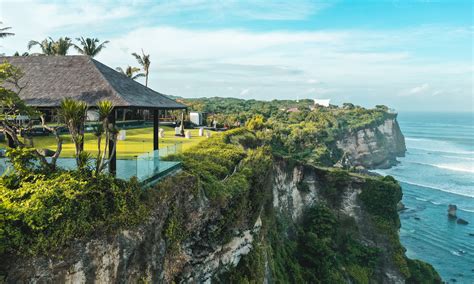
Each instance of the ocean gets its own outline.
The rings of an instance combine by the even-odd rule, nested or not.
[[[399,158],[400,164],[388,170],[376,170],[380,174],[393,176],[399,180],[403,190],[403,202],[408,209],[400,213],[401,224],[400,237],[402,244],[407,248],[407,257],[423,260],[432,264],[440,274],[444,281],[460,283],[474,283],[474,114],[466,113],[461,114],[449,113],[400,113],[398,119],[401,129],[405,136],[407,147],[407,152],[405,158]],[[457,216],[469,222],[469,225],[461,225],[447,218],[448,204],[454,204],[458,207]]]

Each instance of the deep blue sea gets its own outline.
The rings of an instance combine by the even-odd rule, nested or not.
[[[401,163],[397,166],[387,170],[376,171],[379,173],[392,175],[400,181],[403,191],[403,202],[408,209],[400,213],[400,217],[402,225],[400,232],[401,243],[406,247],[408,257],[424,260],[432,264],[441,275],[444,281],[460,283],[474,283],[474,114],[422,113],[399,113],[398,120],[406,139],[407,149],[406,157],[398,159]],[[449,204],[455,204],[458,208],[457,216],[468,221],[469,225],[461,225],[447,218],[447,209]]]

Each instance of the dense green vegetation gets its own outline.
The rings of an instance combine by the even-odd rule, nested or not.
[[[300,222],[295,223],[286,216],[278,215],[269,207],[265,213],[264,228],[257,238],[256,248],[235,266],[216,278],[227,283],[260,283],[265,273],[265,262],[268,266],[271,279],[283,283],[348,283],[376,283],[374,272],[382,267],[386,252],[407,279],[407,283],[441,283],[441,279],[432,266],[423,262],[406,258],[398,237],[399,219],[395,206],[401,198],[401,189],[397,182],[391,177],[380,178],[366,177],[362,185],[362,192],[359,198],[363,202],[368,218],[366,222],[373,222],[380,242],[388,242],[384,248],[387,252],[361,241],[360,230],[352,217],[339,214],[339,204],[333,197],[340,196],[351,181],[350,175],[345,171],[336,171],[318,170],[321,179],[325,181],[324,199],[305,211]]]
[[[222,208],[219,224],[215,231],[209,233],[212,239],[222,243],[231,236],[232,230],[247,227],[254,223],[266,197],[265,193],[268,186],[266,177],[270,174],[272,159],[270,149],[264,146],[259,146],[259,142],[253,133],[243,128],[239,128],[216,136],[201,143],[182,154],[168,157],[173,160],[179,159],[183,161],[183,169],[198,179],[199,189],[202,189],[213,204]]]
[[[336,142],[345,134],[365,128],[379,125],[388,118],[392,118],[397,115],[389,112],[386,106],[378,106],[373,109],[367,109],[349,104],[345,104],[341,107],[331,106],[327,108],[315,106],[312,100],[291,101],[277,100],[267,102],[252,100],[245,100],[230,98],[204,98],[200,99],[187,99],[182,101],[189,105],[191,109],[208,113],[208,122],[210,126],[212,120],[217,120],[218,124],[232,127],[236,122],[243,123],[247,122],[247,126],[252,130],[258,130],[265,129],[266,131],[259,133],[259,138],[263,139],[271,146],[274,153],[317,165],[331,166],[341,158],[342,153],[336,146]]]
[[[364,184],[363,190],[360,197],[368,213],[370,214],[371,220],[377,228],[381,236],[385,236],[391,244],[390,253],[394,262],[402,274],[408,279],[408,283],[441,283],[441,279],[431,265],[415,260],[408,259],[405,255],[405,249],[401,244],[399,238],[398,231],[400,227],[400,222],[397,210],[397,205],[402,197],[402,191],[400,186],[396,180],[391,176],[387,176],[382,178],[367,178]]]
[[[0,178],[0,253],[25,253],[29,254],[44,253],[62,247],[74,238],[84,238],[95,232],[104,232],[116,229],[121,226],[136,224],[145,216],[148,210],[146,206],[147,202],[146,194],[136,180],[126,181],[119,180],[107,175],[94,175],[91,170],[46,172],[41,168],[36,166],[35,156],[31,154],[31,150],[23,149],[17,149],[10,152],[15,169]]]
[[[289,220],[277,218],[271,222],[267,236],[266,245],[262,243],[257,244],[257,249],[253,251],[240,262],[238,266],[223,274],[219,279],[236,283],[248,283],[262,278],[264,271],[264,260],[268,260],[271,271],[271,277],[278,282],[287,283],[346,283],[345,279],[350,279],[355,283],[368,283],[376,266],[379,253],[378,249],[369,247],[357,241],[357,227],[352,219],[337,217],[331,209],[322,203],[307,209],[300,224],[292,226]]]
[[[93,233],[105,232],[137,224],[145,218],[154,206],[153,198],[158,198],[155,191],[166,190],[162,187],[173,187],[180,186],[179,180],[160,184],[156,188],[144,189],[136,180],[126,181],[116,179],[108,175],[97,175],[87,167],[77,171],[58,170],[51,172],[41,166],[30,149],[25,148],[9,149],[9,156],[15,169],[0,178],[0,253],[22,253],[37,254],[60,248],[68,243],[71,239],[88,237]],[[222,224],[214,234],[214,239],[225,240],[231,229],[255,221],[257,212],[262,205],[263,177],[268,174],[271,163],[268,147],[258,147],[255,135],[242,128],[213,137],[176,157],[184,161],[184,175],[192,176],[214,204],[223,207]],[[179,227],[179,208],[174,208],[171,213],[165,233],[168,239],[174,242],[181,239]]]

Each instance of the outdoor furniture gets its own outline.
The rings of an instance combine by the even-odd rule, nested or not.
[[[187,139],[191,139],[191,133],[188,129],[185,133],[185,138]]]
[[[118,136],[117,135],[117,140],[122,141],[126,140],[126,130],[120,130]]]

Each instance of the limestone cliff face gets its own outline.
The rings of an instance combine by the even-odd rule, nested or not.
[[[350,133],[344,136],[341,140],[337,142],[337,147],[343,151],[343,157],[339,164],[348,167],[360,167],[368,169],[383,168],[391,167],[397,163],[396,157],[404,156],[406,149],[404,137],[397,122],[396,118],[388,118],[381,124],[377,126],[367,128]]]
[[[327,181],[325,177],[326,171],[309,166],[299,164],[293,165],[282,159],[276,159],[274,167],[273,188],[273,205],[275,210],[280,214],[288,216],[296,223],[305,209],[317,202],[330,203],[324,193],[323,190]],[[369,215],[365,210],[363,205],[359,198],[364,182],[362,178],[353,177],[347,186],[339,189],[341,196],[341,206],[334,208],[339,216],[345,215],[354,218],[361,238],[361,242],[373,247],[378,248],[382,253],[375,273],[375,283],[405,283],[405,278],[398,269],[390,255],[389,251],[391,246],[390,240],[376,229],[374,224],[371,223]]]

